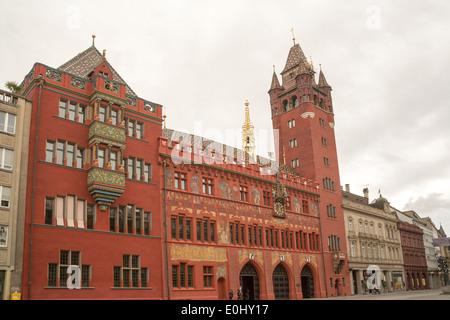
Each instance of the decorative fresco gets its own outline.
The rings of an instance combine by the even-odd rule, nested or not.
[[[191,179],[190,188],[191,186],[191,191],[196,194],[200,193],[199,192],[200,186],[200,180],[199,176],[195,175],[193,175]]]
[[[298,198],[293,198],[292,202],[294,210],[297,213],[301,213],[301,204],[300,200],[296,199]]]
[[[254,187],[251,191],[251,193],[253,197],[253,204],[258,205],[260,204],[261,194],[259,190],[255,188]]]
[[[171,260],[183,260],[198,261],[221,262],[227,262],[226,248],[222,248],[207,246],[184,245],[172,244],[170,249],[171,255]]]
[[[319,208],[317,204],[315,202],[311,201],[310,204],[311,213],[313,216],[318,217],[319,215]]]
[[[218,186],[221,191],[221,194],[222,198],[232,200],[239,200],[239,195],[234,193],[233,190],[230,186],[226,181],[221,181]],[[235,191],[237,191],[237,187],[236,189]]]

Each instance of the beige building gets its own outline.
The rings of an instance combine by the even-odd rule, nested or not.
[[[360,196],[350,192],[349,184],[343,192],[343,208],[346,225],[347,246],[348,250],[350,275],[352,294],[363,294],[366,290],[365,285],[370,274],[366,273],[369,266],[376,266],[381,270],[382,291],[404,290],[404,271],[401,245],[399,232],[397,229],[397,218],[395,214],[391,212],[389,202],[381,196],[370,203],[369,202],[369,192],[366,187],[363,191],[365,196]]]
[[[0,90],[0,299],[10,299],[12,292],[19,291],[21,287],[23,244],[27,169],[31,110],[31,101],[15,94]]]

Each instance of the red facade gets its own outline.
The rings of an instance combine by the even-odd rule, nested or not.
[[[429,280],[424,243],[423,242],[423,230],[419,227],[406,222],[398,222],[398,230],[399,230],[402,243],[402,251],[405,271],[406,279],[406,289],[410,290],[429,289]]]
[[[137,96],[93,45],[57,69],[36,63],[24,81],[23,95],[33,101],[27,186],[23,288],[23,299],[227,299],[229,291],[233,290],[235,300],[240,290],[243,299],[299,299],[350,294],[338,166],[334,129],[334,118],[329,87],[322,73],[316,85],[300,47],[296,45],[290,51],[281,87],[275,74],[270,91],[274,130],[278,128],[281,165],[260,158],[253,164],[242,151],[224,146],[208,148],[209,141],[188,135],[189,139],[181,139],[174,131],[162,128],[162,107]]]
[[[128,87],[100,53],[92,46],[58,69],[36,63],[26,78],[23,94],[33,101],[30,143],[29,166],[27,197],[23,282],[23,299],[160,299],[162,295],[162,265],[160,207],[159,187],[152,171],[157,160],[154,142],[160,134],[162,120],[161,107],[137,97]],[[59,290],[67,286],[67,269],[69,265],[79,266],[81,289]]]
[[[289,53],[285,67],[281,73],[282,79],[281,86],[274,71],[271,87],[269,91],[271,106],[273,129],[277,130],[279,138],[275,142],[280,160],[291,166],[296,174],[316,181],[320,183],[320,201],[319,205],[321,237],[323,249],[324,268],[327,292],[327,296],[350,295],[348,263],[341,195],[339,171],[334,128],[335,124],[333,107],[330,88],[321,69],[317,84],[312,63],[308,62],[302,50],[298,44],[294,44]]]

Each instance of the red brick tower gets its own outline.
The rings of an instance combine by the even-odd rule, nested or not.
[[[279,161],[292,167],[296,173],[303,177],[317,181],[321,184],[319,209],[320,213],[321,234],[323,253],[324,275],[323,279],[326,279],[327,296],[350,295],[349,277],[345,230],[343,218],[339,172],[334,127],[334,112],[331,95],[331,88],[328,84],[321,69],[318,82],[316,83],[314,70],[312,62],[308,62],[299,44],[295,44],[294,38],[294,45],[290,50],[285,67],[281,73],[282,81],[281,86],[274,70],[271,86],[269,91],[272,115],[273,130],[278,130],[278,138],[275,134],[275,146]]]

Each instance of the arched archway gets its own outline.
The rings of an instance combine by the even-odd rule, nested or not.
[[[288,275],[285,269],[280,262],[274,270],[272,276],[273,288],[275,299],[276,300],[285,300],[289,299],[289,282]]]
[[[244,300],[260,300],[260,293],[259,278],[256,270],[252,264],[249,262],[242,267],[239,277],[241,291]]]
[[[313,274],[311,270],[308,266],[309,265],[305,265],[302,270],[301,273],[301,283],[303,298],[305,299],[310,298],[314,298],[314,279]]]

